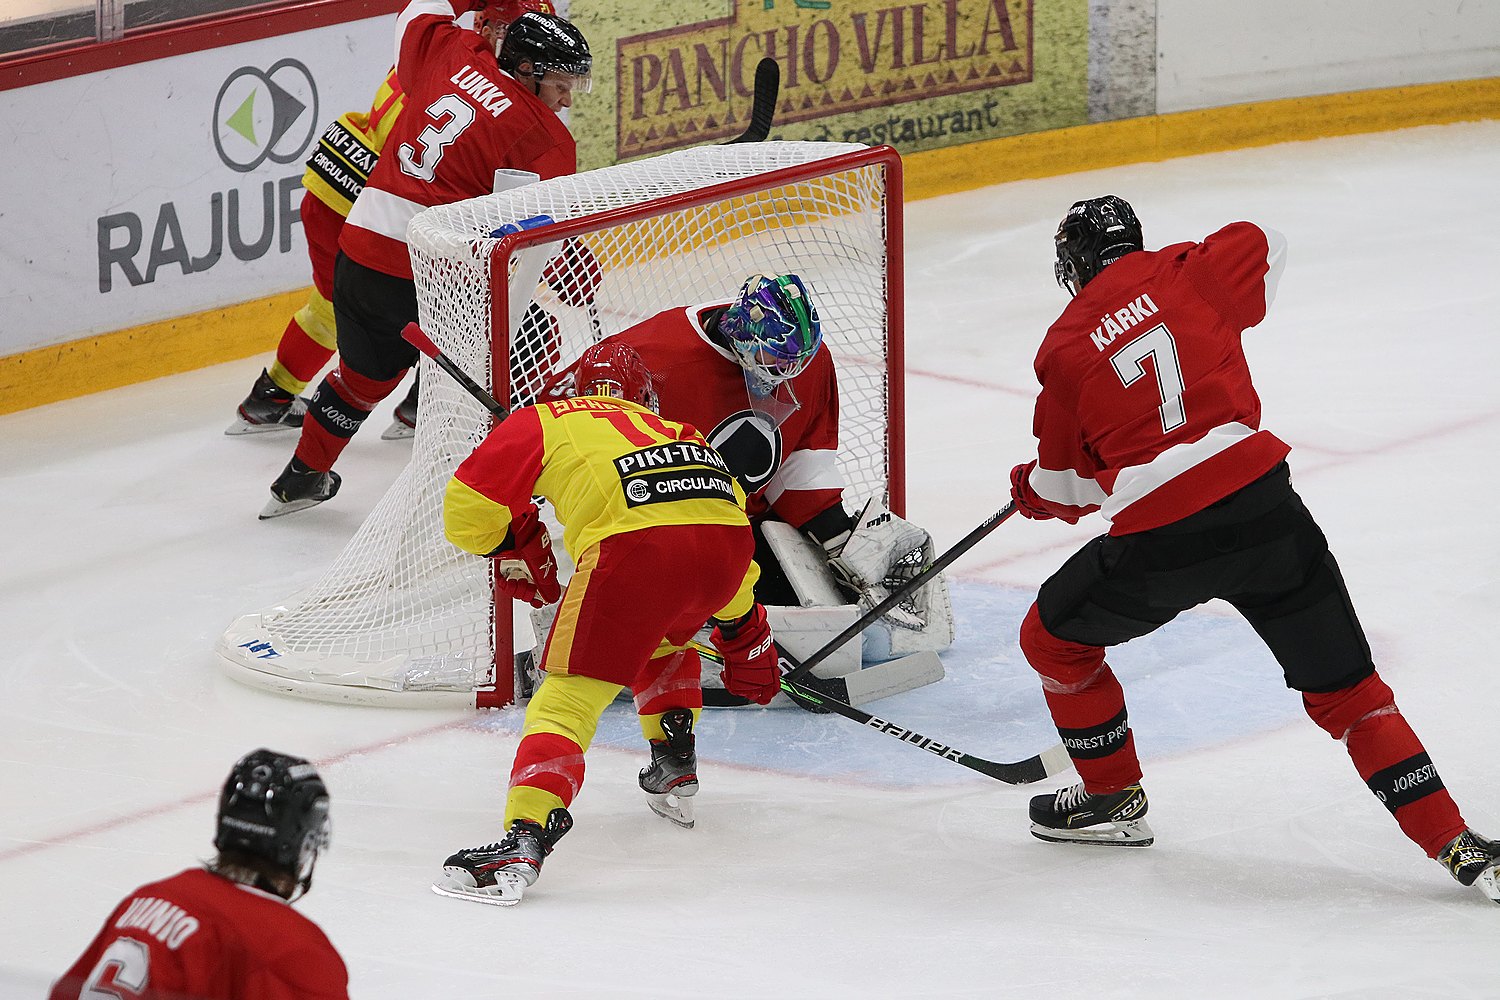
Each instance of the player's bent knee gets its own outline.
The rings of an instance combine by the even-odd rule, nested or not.
[[[1304,708],[1311,719],[1335,739],[1343,739],[1353,727],[1363,719],[1380,710],[1394,707],[1394,694],[1377,673],[1373,672],[1349,686],[1329,692],[1303,692]]]
[[[1021,650],[1028,662],[1045,680],[1064,687],[1088,683],[1103,668],[1104,651],[1101,647],[1084,645],[1058,638],[1043,626],[1037,605],[1033,603],[1022,622],[1019,641]]]

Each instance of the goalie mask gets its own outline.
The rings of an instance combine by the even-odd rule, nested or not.
[[[719,330],[726,338],[746,376],[746,380],[753,397],[766,398],[782,383],[791,380],[808,367],[822,342],[821,325],[817,311],[801,278],[794,274],[771,276],[756,273],[745,282],[736,298],[726,309],[719,322]]]
[[[214,845],[220,852],[231,851],[263,859],[297,878],[298,886],[291,898],[305,892],[310,885],[318,853],[328,845],[330,837],[329,797],[325,784],[309,761],[261,748],[245,756],[234,766],[221,792]]]
[[[1056,261],[1055,274],[1058,283],[1074,296],[1105,267],[1129,253],[1144,249],[1141,225],[1131,206],[1125,200],[1113,195],[1076,202],[1069,210],[1055,234]]]
[[[580,357],[575,367],[573,376],[574,396],[589,396],[594,395],[622,399],[645,406],[655,412],[659,408],[653,375],[634,348],[627,344],[606,340],[588,348]]]
[[[569,21],[555,14],[529,11],[518,17],[507,28],[497,56],[499,68],[518,79],[531,78],[538,90],[545,81],[563,84],[573,93],[585,93],[591,90],[592,55],[583,33]],[[524,62],[530,64],[530,70],[524,73],[519,69]]]

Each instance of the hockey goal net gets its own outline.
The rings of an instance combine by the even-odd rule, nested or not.
[[[423,329],[444,352],[507,407],[522,406],[587,346],[672,306],[729,301],[749,274],[797,272],[811,287],[836,368],[840,398],[840,467],[851,504],[873,496],[900,513],[903,508],[901,199],[900,162],[894,150],[839,143],[769,142],[701,147],[524,186],[419,213],[408,232]],[[513,700],[512,648],[532,645],[529,622],[493,591],[491,561],[462,552],[444,539],[441,498],[452,472],[494,426],[491,414],[431,361],[421,361],[419,415],[412,460],[321,580],[282,605],[239,617],[218,641],[220,660],[232,677],[259,686],[321,700],[423,706],[440,704],[503,705]]]

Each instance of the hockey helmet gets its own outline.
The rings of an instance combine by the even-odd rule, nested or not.
[[[1055,236],[1056,259],[1055,274],[1058,283],[1075,295],[1105,267],[1129,253],[1143,249],[1141,224],[1129,203],[1113,194],[1074,203],[1057,229]]]
[[[797,376],[810,364],[822,341],[821,325],[817,310],[802,279],[794,274],[770,276],[756,273],[748,279],[720,318],[719,330],[727,339],[756,394],[764,397],[778,385]]]
[[[228,777],[220,795],[215,846],[220,851],[234,851],[262,859],[297,877],[303,892],[310,883],[318,852],[328,845],[330,837],[328,790],[314,767],[304,759],[261,748],[238,760]]]
[[[645,406],[654,411],[658,408],[653,375],[634,348],[622,342],[607,339],[588,348],[580,357],[574,369],[574,396],[596,395],[622,399]]]
[[[526,12],[535,12],[550,14],[556,14],[555,6],[548,0],[486,0],[483,6],[476,10],[474,17],[474,29],[483,34],[487,33],[491,35],[497,56],[501,47],[506,28]]]
[[[585,93],[591,89],[592,56],[589,46],[582,32],[567,19],[551,13],[528,11],[514,20],[507,29],[497,57],[499,68],[519,78],[519,68],[522,63],[530,63],[530,75],[539,84],[548,73],[570,81],[573,93]]]

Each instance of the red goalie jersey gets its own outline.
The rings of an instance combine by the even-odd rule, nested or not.
[[[48,1000],[76,1000],[81,997],[135,997],[183,1000],[347,1000],[347,973],[344,963],[322,931],[282,899],[236,883],[202,869],[190,869],[162,881],[142,886],[118,905],[90,946],[53,988]]]
[[[558,116],[526,87],[499,69],[489,44],[479,33],[460,28],[453,19],[469,7],[463,0],[413,0],[401,14],[396,71],[405,94],[405,106],[363,191],[354,204],[340,238],[340,247],[353,261],[395,277],[413,276],[405,240],[407,224],[422,209],[492,193],[497,168],[532,172],[545,179],[575,172],[577,146]]]
[[[748,495],[746,510],[753,522],[770,512],[797,528],[842,500],[843,479],[837,468],[839,406],[834,365],[826,345],[817,351],[808,367],[788,383],[798,405],[794,410],[771,401],[758,407],[751,404],[743,371],[731,353],[709,341],[699,317],[715,305],[672,308],[619,333],[613,338],[633,346],[655,376],[661,416],[695,426],[721,455]]]
[[[1241,333],[1264,319],[1285,261],[1285,241],[1281,234],[1238,221],[1201,241],[1130,253],[1106,267],[1080,291],[1046,335],[1034,363],[1042,388],[1035,407],[1034,432],[1039,441],[1038,461],[1028,480],[1046,506],[1070,518],[1101,509],[1115,536],[1155,528],[1194,513],[1262,476],[1286,456],[1290,447],[1259,426],[1261,408],[1241,346]]]

